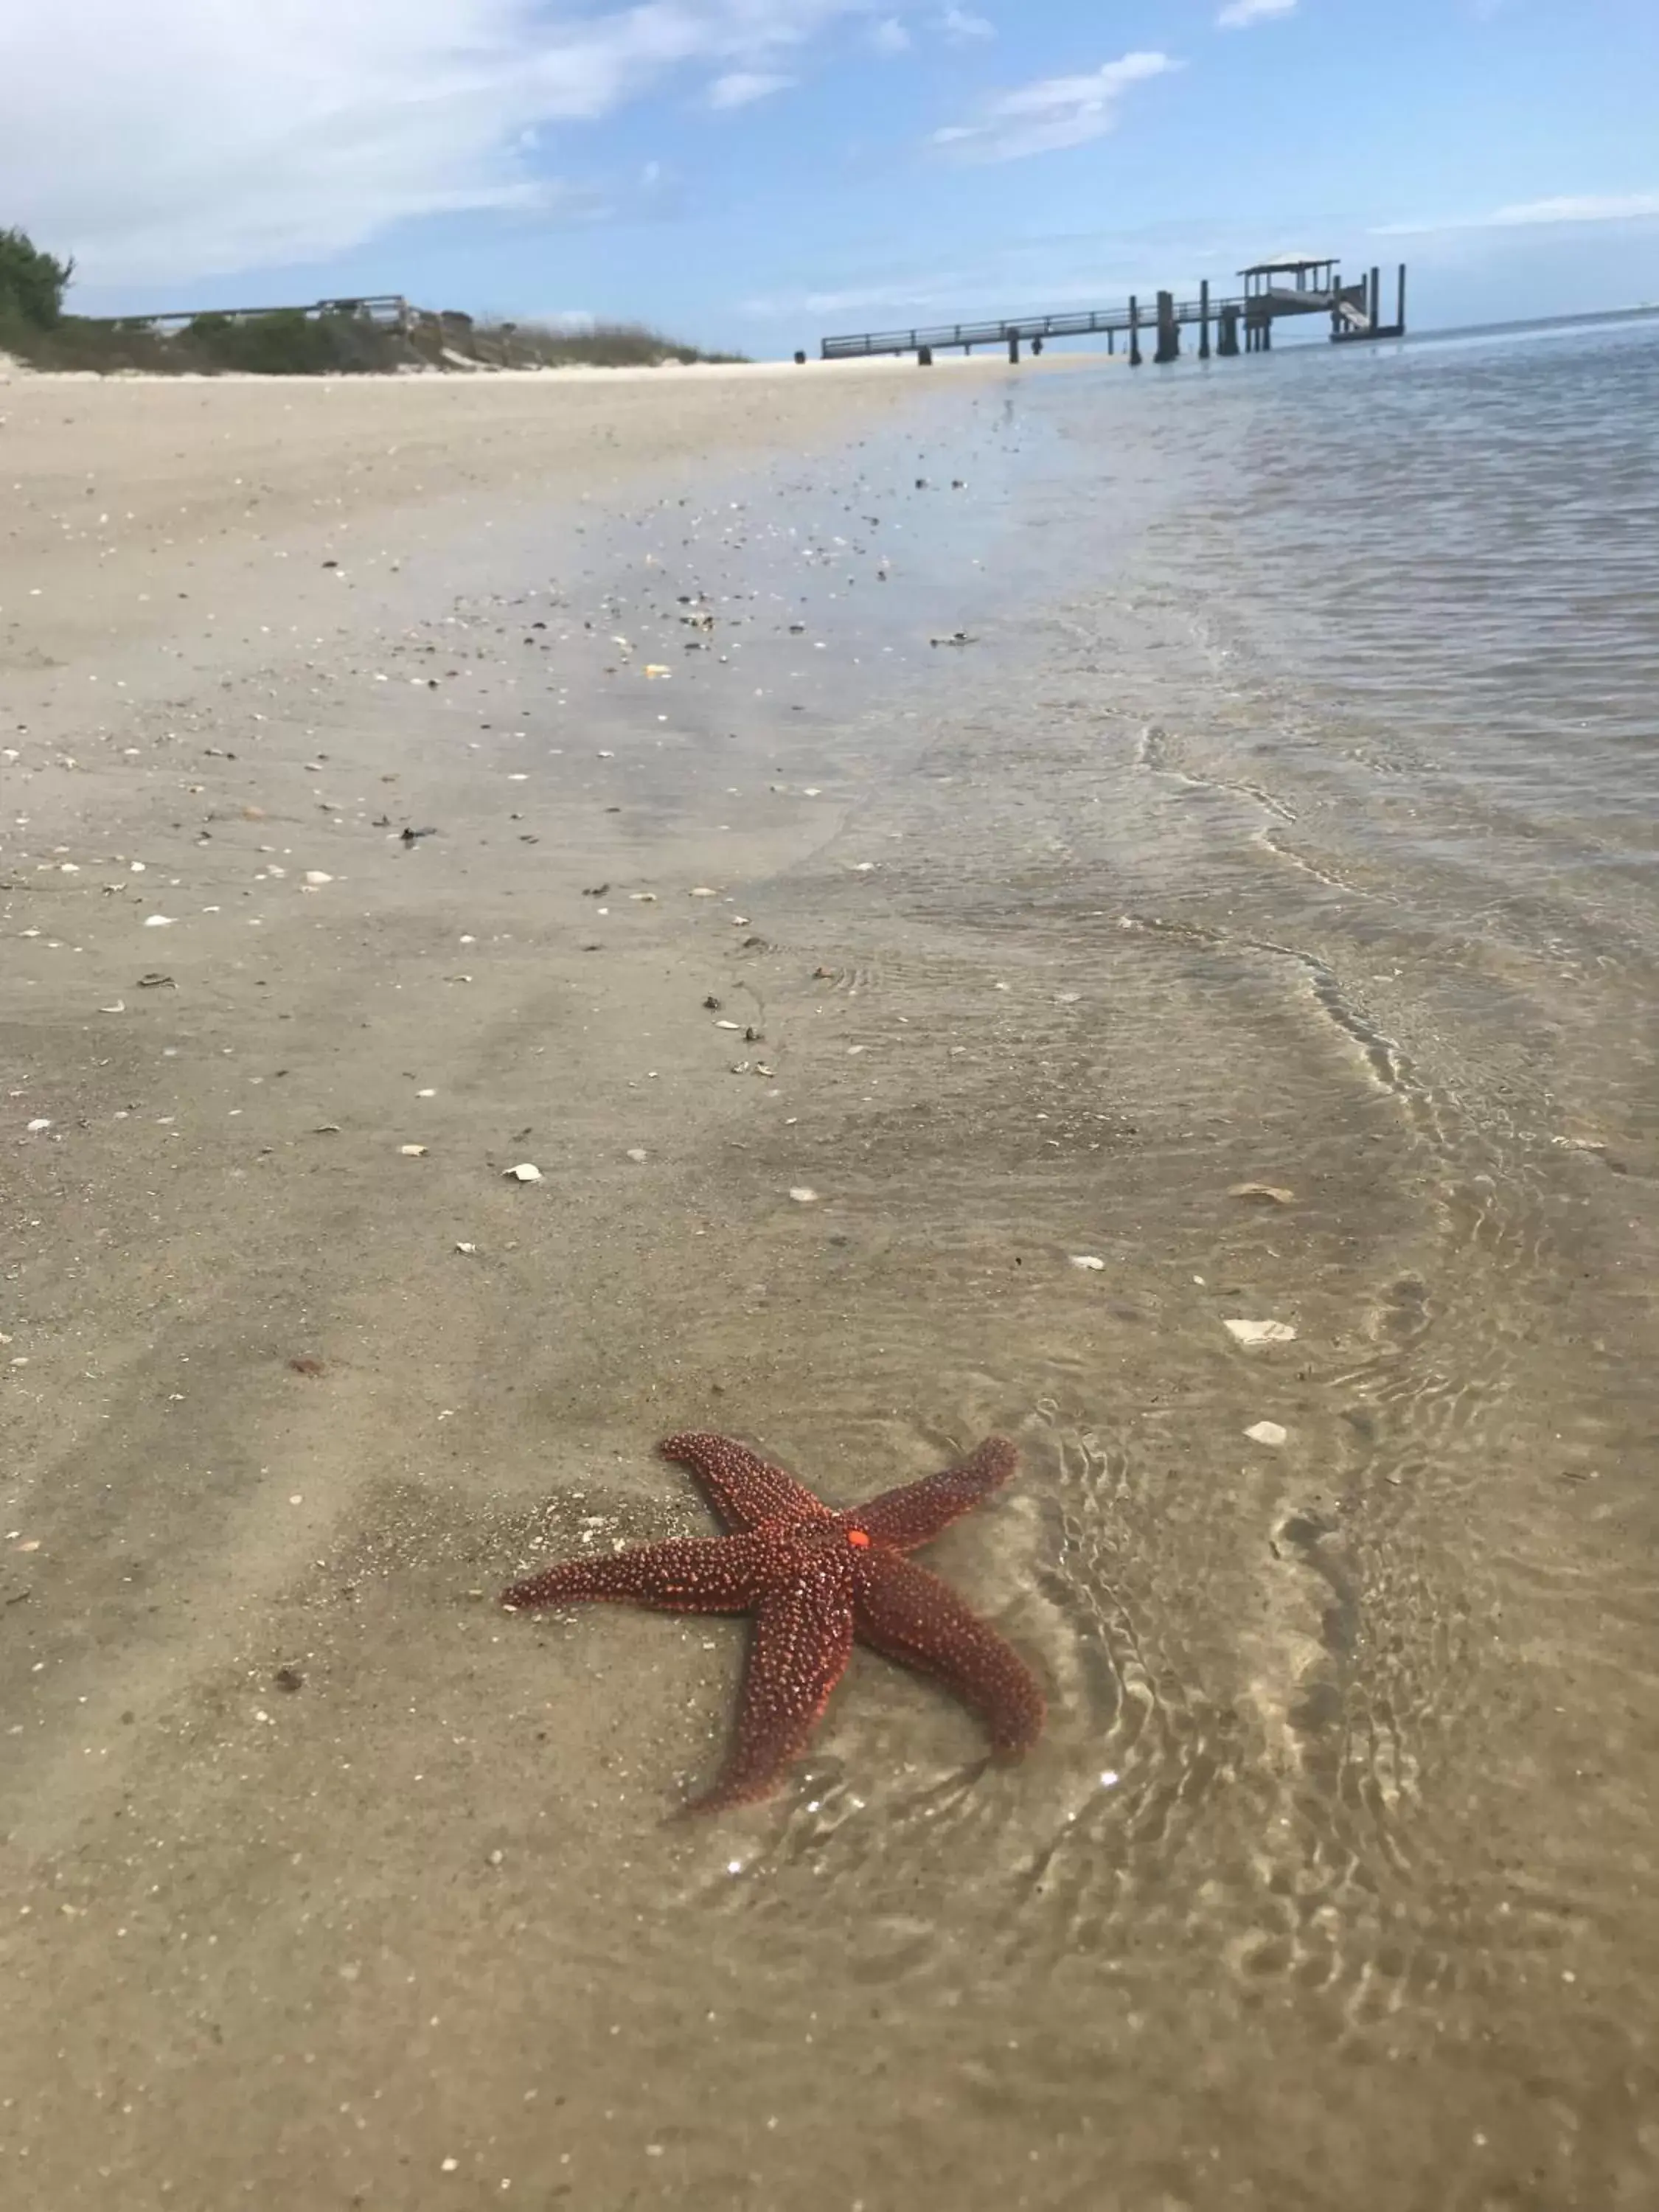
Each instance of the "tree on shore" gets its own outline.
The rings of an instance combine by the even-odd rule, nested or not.
[[[73,275],[74,259],[61,262],[35,245],[20,228],[0,228],[0,319],[13,318],[37,330],[52,330],[60,320],[64,295]]]

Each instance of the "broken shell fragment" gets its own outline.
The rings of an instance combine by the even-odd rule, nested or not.
[[[1261,1420],[1249,1426],[1244,1432],[1249,1438],[1264,1445],[1279,1446],[1286,1443],[1288,1432],[1283,1425],[1270,1420]]]
[[[523,1183],[535,1183],[543,1180],[542,1172],[538,1166],[529,1163],[520,1163],[504,1170],[504,1179],[513,1179]]]
[[[1294,1340],[1297,1332],[1292,1325],[1276,1320],[1257,1320],[1228,1317],[1223,1324],[1238,1342],[1248,1345],[1281,1343]]]

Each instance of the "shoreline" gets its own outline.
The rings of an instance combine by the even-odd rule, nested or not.
[[[915,372],[918,365],[912,356],[875,355],[826,360],[809,356],[803,363],[786,359],[603,364],[575,362],[505,368],[478,362],[470,368],[317,373],[258,373],[245,371],[37,370],[16,356],[4,356],[0,384],[8,380],[69,386],[86,385],[193,386],[316,388],[511,383],[671,381],[684,377],[704,380],[858,375]],[[938,352],[930,367],[953,371],[1000,369],[1009,365],[999,355],[983,348],[975,355]],[[1057,366],[1096,365],[1111,356],[1049,350],[1038,356],[1025,356],[1019,366],[1042,374]]]

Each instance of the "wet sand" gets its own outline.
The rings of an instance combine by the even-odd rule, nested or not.
[[[472,2191],[623,2202],[647,2154],[643,2124],[605,2120],[612,1980],[577,1963],[638,1881],[699,1884],[739,1845],[662,1825],[724,1740],[739,1642],[678,1629],[557,1654],[493,1598],[539,1552],[705,1524],[693,1496],[649,1455],[656,1437],[686,1422],[772,1423],[777,1447],[823,1448],[826,1429],[777,1421],[784,1353],[747,1342],[758,1243],[841,1250],[786,1194],[815,1171],[784,1036],[751,1048],[706,998],[758,1028],[777,981],[817,998],[818,956],[765,941],[746,889],[833,842],[868,774],[828,703],[852,704],[848,636],[824,621],[851,586],[890,592],[900,657],[925,668],[927,583],[884,584],[906,542],[847,547],[855,507],[915,492],[915,373],[374,386],[19,384],[5,394],[14,485],[0,599],[6,673],[3,1012],[7,1178],[4,1828],[9,1889],[5,2156],[18,2203],[428,2202],[455,2155]],[[704,2094],[693,2071],[653,2091],[662,2121]],[[551,1915],[563,1962],[550,1978],[521,1946]],[[944,1439],[939,1427],[894,1438],[913,1469]],[[384,2102],[391,2130],[367,2147],[358,2124]]]
[[[28,2207],[540,2205],[1431,2212],[1643,2206],[1653,2172],[1650,1515],[1624,1456],[1654,1412],[1642,1359],[1653,1136],[1633,1082],[1549,1104],[1471,1017],[1455,1026],[1422,921],[1444,890],[1367,872],[1310,757],[1237,761],[1226,724],[1166,719],[1184,647],[1174,611],[1129,593],[1085,617],[1054,596],[1066,461],[1019,386],[996,375],[915,402],[914,380],[710,405],[647,469],[611,470],[604,399],[575,446],[526,465],[524,425],[348,491],[316,443],[290,482],[273,447],[262,505],[132,556],[81,531],[67,460],[27,544],[64,610],[37,614],[5,574],[4,1092],[7,1480],[0,1594],[5,1870],[0,2171]],[[516,1620],[494,1593],[541,1559],[710,1526],[655,1438],[706,1425],[762,1442],[837,1504],[925,1471],[994,1428],[1019,1440],[1022,1476],[929,1555],[1042,1671],[1051,1729],[1023,1767],[986,1770],[972,1722],[924,1685],[860,1654],[799,1774],[774,1803],[702,1824],[666,1818],[716,1771],[743,1650],[734,1626],[611,1610]],[[1548,932],[1486,950],[1510,990],[1554,991]],[[1067,573],[1107,577],[1109,548],[1071,539]],[[1250,1346],[1227,1322],[1273,1320],[1295,1335]]]

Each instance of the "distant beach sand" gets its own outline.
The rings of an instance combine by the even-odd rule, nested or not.
[[[939,386],[911,362],[886,359],[854,363],[771,363],[507,372],[465,376],[197,379],[22,374],[0,387],[0,475],[9,495],[0,526],[0,669],[15,655],[57,657],[173,623],[185,571],[211,550],[216,585],[245,570],[269,573],[268,550],[287,531],[320,520],[361,530],[372,518],[462,495],[532,491],[541,483],[568,499],[718,454],[736,457],[805,447],[885,416]],[[951,362],[952,378],[1006,373],[996,358]]]

